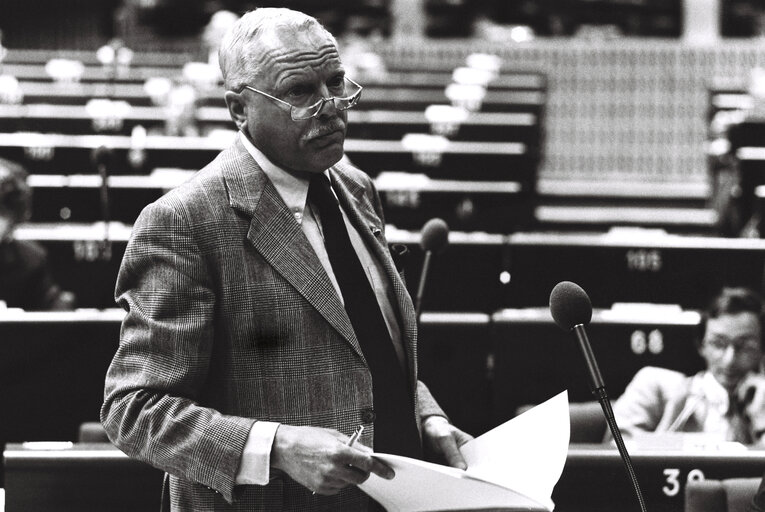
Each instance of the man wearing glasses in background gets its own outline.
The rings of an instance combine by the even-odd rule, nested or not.
[[[627,437],[646,432],[703,432],[713,441],[734,441],[749,445],[765,445],[765,379],[761,372],[763,352],[763,303],[758,294],[743,288],[726,288],[716,297],[703,317],[699,351],[706,364],[706,370],[689,377],[676,371],[646,366],[638,372],[614,406],[614,412],[622,433]]]
[[[127,454],[167,471],[163,505],[174,510],[337,510],[360,511],[380,509],[355,486],[373,473],[391,479],[393,471],[370,456],[372,450],[421,458],[425,447],[444,463],[465,467],[457,448],[471,437],[450,424],[424,385],[417,380],[416,326],[413,306],[387,246],[380,200],[369,177],[342,159],[348,109],[357,104],[363,88],[345,75],[334,38],[313,18],[287,9],[262,8],[245,14],[223,39],[219,59],[226,87],[225,100],[239,132],[236,142],[190,180],[145,209],[137,220],[121,266],[116,289],[117,302],[127,311],[118,351],[107,374],[102,421],[112,441]],[[364,426],[359,442],[348,444],[352,431]]]

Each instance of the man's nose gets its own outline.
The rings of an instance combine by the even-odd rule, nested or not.
[[[333,97],[322,97],[323,101],[319,108],[317,115],[317,117],[324,119],[327,118],[334,117],[338,114],[338,109],[336,108],[335,101]]]
[[[723,363],[727,365],[731,364],[736,359],[737,353],[736,348],[732,345],[728,345],[725,349],[721,358]]]

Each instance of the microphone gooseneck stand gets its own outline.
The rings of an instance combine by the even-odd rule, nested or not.
[[[629,454],[626,448],[611,405],[606,389],[590,344],[587,339],[583,324],[579,324],[572,328],[584,357],[590,382],[590,388],[593,395],[599,402],[624,464],[640,506],[641,512],[647,512],[644,498]]]

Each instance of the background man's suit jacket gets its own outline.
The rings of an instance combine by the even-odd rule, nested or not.
[[[268,486],[235,486],[235,477],[244,444],[254,419],[333,428],[349,435],[359,423],[368,426],[359,442],[372,447],[374,433],[371,376],[348,317],[324,269],[299,226],[268,178],[238,140],[186,183],[147,207],[136,222],[118,276],[116,294],[119,304],[127,310],[118,351],[107,374],[102,420],[110,437],[125,453],[169,472],[172,510],[365,510],[366,498],[355,486],[333,497],[317,496],[275,470]],[[443,414],[424,385],[417,381],[416,325],[413,304],[388,252],[380,200],[368,176],[344,162],[330,169],[339,183],[335,189],[342,206],[391,279],[411,378],[417,422],[430,414]]]
[[[689,432],[703,432],[708,405],[701,391],[702,373],[691,376],[669,369],[654,367],[644,367],[639,370],[622,395],[616,402],[613,407],[617,422],[623,435],[628,436],[643,432],[664,432],[668,431]],[[761,375],[752,375],[740,385],[739,393],[742,399],[747,403],[745,411],[751,422],[751,436],[757,443],[765,430],[765,380]],[[677,428],[672,425],[679,422]]]

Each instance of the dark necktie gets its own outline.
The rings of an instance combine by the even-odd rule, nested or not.
[[[406,372],[402,369],[374,292],[349,238],[342,216],[328,180],[324,174],[313,175],[309,188],[308,199],[318,210],[326,248],[332,268],[339,285],[347,312],[372,376],[373,386],[373,403],[375,412],[374,429],[374,450],[380,452],[397,454],[418,458],[422,457],[421,444],[415,420],[415,414],[411,390]]]
[[[751,444],[753,441],[749,419],[745,410],[745,403],[739,399],[736,393],[729,393],[729,407],[724,417],[728,420],[730,427],[726,441],[736,441],[745,444]]]

